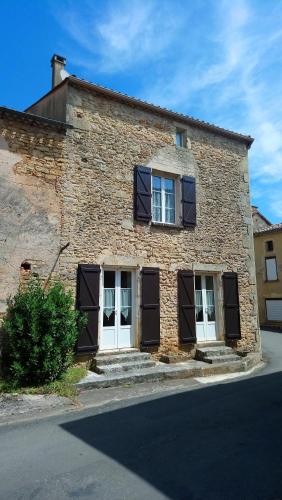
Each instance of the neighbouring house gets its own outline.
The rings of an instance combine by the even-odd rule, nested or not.
[[[259,231],[257,230],[268,228],[270,225],[271,227],[271,222],[259,211],[257,206],[252,206],[252,210],[253,228],[254,232]]]
[[[259,316],[260,324],[266,326],[271,326],[282,327],[282,223],[276,224],[272,224],[260,214],[261,219],[267,222],[263,225],[262,223],[257,224],[254,220],[254,241],[256,266],[257,284],[258,298]]]
[[[4,108],[0,110],[1,227],[0,304],[3,313],[7,296],[15,292],[19,280],[34,272],[46,280],[50,273],[57,274],[75,294],[78,307],[88,315],[88,325],[81,334],[78,344],[78,354],[132,347],[163,353],[182,352],[193,358],[196,344],[222,343],[247,353],[260,350],[254,256],[252,214],[249,197],[248,150],[253,142],[252,138],[142,101],[72,76],[66,76],[64,58],[55,55],[52,60],[53,84],[51,91],[22,113]]]

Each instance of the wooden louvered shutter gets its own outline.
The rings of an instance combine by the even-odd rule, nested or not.
[[[225,334],[227,339],[234,340],[241,338],[240,323],[240,310],[239,303],[238,284],[238,280],[237,273],[231,272],[223,273],[223,281],[224,303],[225,329]]]
[[[77,308],[82,312],[86,313],[88,317],[88,324],[80,333],[77,345],[77,352],[96,352],[98,348],[98,331],[99,301],[100,270],[100,266],[88,264],[82,264],[78,266],[77,277]]]
[[[196,193],[195,178],[190,176],[183,176],[182,179],[182,218],[184,227],[192,227],[196,225]]]
[[[194,278],[194,274],[192,271],[180,270],[178,272],[178,300],[179,322],[179,330],[180,342],[185,344],[188,343],[196,343],[196,332],[195,309],[195,305]]]
[[[147,167],[141,166],[135,166],[134,173],[134,216],[135,220],[146,222],[150,222],[151,218],[151,169]]]
[[[150,346],[160,346],[160,295],[159,272],[159,268],[143,268],[141,272],[142,278],[141,305],[141,319],[142,323],[141,330],[141,344],[143,347]]]

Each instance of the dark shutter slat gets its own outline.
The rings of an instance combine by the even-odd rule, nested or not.
[[[184,227],[194,227],[196,224],[196,191],[195,178],[190,176],[183,176],[182,179],[182,218]]]
[[[159,272],[159,268],[143,268],[141,272],[142,279],[141,302],[141,319],[142,323],[141,330],[141,344],[143,347],[150,346],[160,346],[160,295]]]
[[[78,266],[77,277],[77,308],[82,312],[86,313],[88,317],[88,323],[86,327],[81,330],[77,345],[77,352],[79,353],[96,352],[98,348],[98,332],[99,302],[100,274],[100,266],[88,264],[82,264]]]
[[[196,342],[196,332],[195,309],[194,286],[194,275],[193,271],[179,270],[178,273],[178,308],[179,330],[180,342],[184,344]]]
[[[238,292],[238,280],[237,273],[227,272],[223,274],[223,278],[224,305],[225,327],[225,334],[227,339],[234,340],[241,338],[240,319],[239,295]]]
[[[149,222],[151,219],[151,169],[147,167],[141,166],[135,166],[134,171],[134,219],[145,222]]]

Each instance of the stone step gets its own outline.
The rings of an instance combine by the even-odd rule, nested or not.
[[[198,344],[196,344],[196,348],[201,349],[201,348],[212,347],[218,347],[225,346],[225,342],[223,341],[212,341],[208,342],[201,342]]]
[[[95,372],[101,374],[106,374],[126,372],[136,370],[148,368],[155,366],[155,362],[152,360],[146,360],[142,361],[125,362],[116,364],[108,364],[102,365],[102,364],[95,367]]]
[[[93,361],[94,366],[98,367],[102,365],[120,364],[124,363],[135,362],[139,362],[152,359],[150,353],[142,352],[141,352],[137,350],[134,352],[119,354],[98,356],[98,354],[96,357]]]
[[[206,363],[212,364],[223,363],[229,363],[235,361],[241,361],[241,358],[237,355],[234,353],[232,354],[222,355],[218,355],[206,356],[201,360],[205,362]]]
[[[96,355],[96,359],[99,358],[115,355],[129,354],[133,354],[137,352],[140,352],[140,350],[136,348],[122,348],[120,349],[109,350],[99,351]]]
[[[218,347],[209,347],[197,348],[196,351],[196,358],[201,360],[202,358],[203,360],[207,357],[218,356],[222,356],[230,354],[233,354],[234,352],[232,348],[227,346],[222,346]]]
[[[216,363],[210,364],[194,360],[171,365],[167,364],[157,363],[154,367],[150,368],[141,369],[129,372],[106,374],[99,375],[96,373],[91,372],[75,386],[79,389],[102,388],[111,387],[146,382],[160,381],[166,379],[183,379],[191,377],[197,377],[215,375],[228,373],[245,372],[248,368],[248,362],[239,357],[239,361],[235,361],[226,363]]]

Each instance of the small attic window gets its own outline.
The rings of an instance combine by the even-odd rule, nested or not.
[[[273,251],[273,241],[271,240],[267,241],[266,242],[266,251]]]
[[[31,264],[28,262],[23,262],[21,265],[21,269],[26,271],[31,270]]]
[[[182,148],[186,147],[186,134],[185,130],[181,129],[176,129],[175,142],[176,146],[178,147],[182,147]]]

